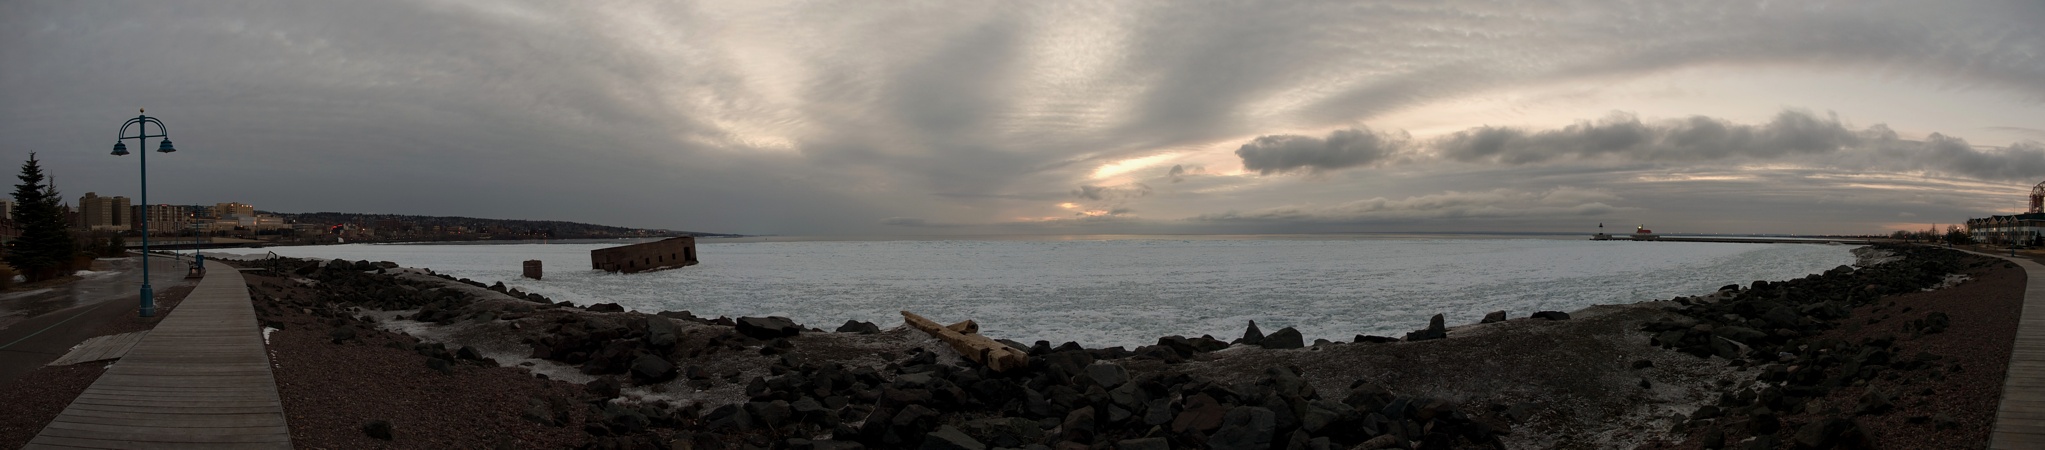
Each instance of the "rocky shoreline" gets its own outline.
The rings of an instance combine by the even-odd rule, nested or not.
[[[2016,303],[2021,304],[2022,271],[1992,259],[1924,247],[1883,247],[1862,262],[1801,279],[1728,286],[1712,295],[1512,317],[1500,311],[1476,324],[1449,327],[1443,317],[1401,338],[1357,336],[1345,343],[1306,338],[1288,327],[1265,334],[1253,325],[1238,339],[1170,336],[1136,349],[1006,342],[1029,353],[1028,368],[999,373],[970,362],[922,331],[850,321],[827,332],[778,318],[701,318],[687,312],[631,313],[614,304],[580,305],[386,263],[277,259],[245,262],[258,313],[277,336],[271,347],[295,440],[302,447],[345,448],[463,446],[622,448],[958,448],[1306,449],[1403,448],[1894,448],[1895,432],[1866,425],[1904,413],[1896,422],[1930,432],[1982,426],[1977,412],[1923,412],[1892,383],[1934,384],[1962,373],[2000,373],[2002,368],[1961,350],[1925,344],[1983,330],[1947,331],[1971,319],[1945,307],[1896,305],[1988,286],[1949,275],[2005,284],[2014,271]],[[471,417],[493,426],[464,428],[434,416]],[[402,418],[380,403],[404,402]]]

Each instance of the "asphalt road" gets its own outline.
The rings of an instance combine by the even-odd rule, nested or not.
[[[95,334],[102,325],[117,320],[130,320],[138,303],[140,268],[132,257],[124,261],[108,261],[118,268],[88,275],[74,282],[40,291],[34,290],[0,295],[0,343],[0,384],[6,384],[65,354],[71,347]],[[158,292],[183,283],[185,264],[164,258],[152,258],[151,275],[153,288]]]

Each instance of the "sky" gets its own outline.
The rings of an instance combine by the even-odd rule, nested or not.
[[[330,211],[578,221],[622,226],[752,234],[841,235],[1453,232],[1591,232],[1643,225],[1664,233],[1882,234],[2025,210],[2027,194],[2045,173],[2045,1],[1909,1],[919,2],[419,1],[255,2],[165,0],[141,2],[12,1],[0,3],[0,159],[23,161],[34,151],[68,198],[90,193],[137,197],[140,155],[109,156],[121,123],[142,108],[165,123],[179,152],[149,157],[149,203],[243,202],[277,213]]]

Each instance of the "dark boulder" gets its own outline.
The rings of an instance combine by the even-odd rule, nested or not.
[[[646,332],[644,339],[648,346],[657,349],[670,349],[680,341],[680,333],[676,326],[668,318],[657,316],[649,316],[644,319],[644,325]]]
[[[774,429],[789,424],[795,413],[792,404],[782,400],[747,402],[743,410],[759,425],[770,429]]]
[[[621,386],[615,378],[606,376],[604,377],[599,377],[585,384],[585,390],[590,393],[604,399],[617,398],[621,392]]]
[[[1554,311],[1541,311],[1535,313],[1530,317],[1534,318],[1552,320],[1570,320],[1570,315],[1564,312]]]
[[[435,357],[426,359],[426,364],[429,369],[445,374],[450,374],[454,371],[452,367],[453,363],[449,360]]]
[[[1128,381],[1128,374],[1125,368],[1119,364],[1098,361],[1093,364],[1086,366],[1084,370],[1084,376],[1104,389],[1113,389],[1119,387]]]
[[[1716,327],[1711,331],[1714,335],[1746,344],[1752,345],[1761,342],[1766,339],[1769,335],[1763,332],[1749,328],[1736,326],[1725,326],[1721,327]]]
[[[1091,443],[1095,434],[1096,412],[1092,406],[1086,406],[1071,411],[1060,426],[1062,440],[1084,443]]]
[[[556,417],[546,403],[537,399],[531,399],[528,408],[521,413],[521,418],[538,424],[555,427],[563,426],[563,422],[556,420]]]
[[[987,446],[953,426],[945,425],[934,431],[927,433],[922,441],[921,450],[985,450]]]
[[[853,320],[848,320],[845,324],[837,328],[835,332],[846,333],[873,334],[880,332],[880,328],[876,325],[872,323]]]
[[[1854,415],[1873,415],[1886,413],[1895,407],[1889,396],[1882,392],[1871,389],[1862,395],[1854,411]]]
[[[743,317],[738,319],[735,324],[738,332],[752,338],[764,340],[778,338],[796,336],[802,331],[801,327],[788,318],[776,316],[768,317]]]
[[[1798,327],[1802,321],[1802,317],[1793,308],[1777,305],[1761,314],[1760,318],[1765,321],[1771,326],[1777,328],[1787,328],[1794,329]]]
[[[1482,319],[1480,323],[1492,323],[1501,322],[1507,320],[1506,313],[1505,311],[1495,311],[1490,313],[1489,313]]]
[[[635,381],[642,383],[654,383],[666,381],[674,378],[678,373],[676,366],[671,362],[661,357],[650,354],[644,354],[633,360],[630,366],[630,372]]]
[[[585,310],[592,312],[622,312],[626,310],[623,307],[615,303],[597,303],[588,306]]]
[[[364,423],[361,427],[362,431],[370,437],[377,439],[388,441],[392,440],[394,437],[393,425],[389,420],[377,419]]]
[[[470,346],[463,346],[454,353],[457,359],[473,361],[481,361],[485,359],[481,354],[480,351]]]
[[[1855,448],[1871,448],[1872,440],[1862,428],[1852,421],[1839,418],[1826,418],[1805,424],[1790,438],[1796,448],[1805,449]]]
[[[1300,332],[1291,327],[1285,327],[1266,336],[1258,345],[1264,348],[1271,349],[1297,349],[1305,347],[1303,337]]]
[[[1199,431],[1204,432],[1213,430],[1220,426],[1228,410],[1222,406],[1211,396],[1203,393],[1191,396],[1185,401],[1183,409],[1171,423],[1171,431],[1178,433],[1186,433],[1192,431]]]
[[[1250,345],[1257,345],[1261,344],[1265,337],[1264,333],[1259,329],[1252,319],[1248,325],[1242,337],[1232,343]]]
[[[347,326],[334,327],[330,332],[329,336],[332,343],[339,344],[345,341],[354,340],[357,338],[357,334],[353,327]]]
[[[620,434],[634,433],[645,430],[652,422],[649,418],[635,408],[630,408],[615,402],[609,402],[602,408],[603,423],[610,431]]]
[[[961,430],[978,441],[998,447],[1016,448],[1043,441],[1045,437],[1044,430],[1037,421],[1018,417],[994,417],[966,421],[958,426]]]
[[[1436,314],[1430,320],[1429,326],[1424,329],[1410,332],[1406,335],[1405,340],[1410,341],[1422,341],[1446,338],[1445,319],[1443,314]]]
[[[1163,438],[1154,437],[1150,438],[1130,439],[1117,442],[1115,448],[1122,450],[1169,450],[1168,441]]]
[[[1277,428],[1276,415],[1270,410],[1262,407],[1248,406],[1239,406],[1228,411],[1220,428],[1211,435],[1207,443],[1210,448],[1216,450],[1269,450]]]

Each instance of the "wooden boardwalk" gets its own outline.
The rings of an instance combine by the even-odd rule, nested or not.
[[[37,435],[26,448],[179,448],[204,449],[291,448],[290,437],[259,326],[241,273],[217,262],[208,262],[208,274],[183,302]]]
[[[2024,258],[2012,258],[1996,255],[2017,264],[2026,271],[2028,277],[2020,320],[2003,391],[1990,440],[1990,449],[2045,449],[2045,267]]]
[[[58,366],[121,358],[147,335],[147,331],[127,333],[94,337],[83,341],[63,356],[47,364],[51,366]]]

